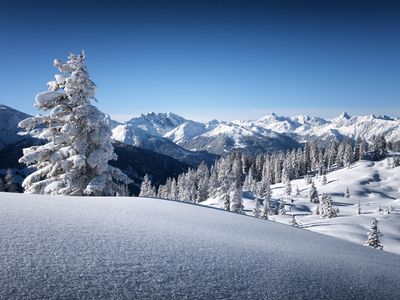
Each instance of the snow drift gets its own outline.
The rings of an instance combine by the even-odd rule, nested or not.
[[[43,196],[0,193],[0,298],[175,298],[296,299],[304,298],[313,299],[383,298],[400,299],[400,291],[397,287],[400,277],[400,256],[300,229],[210,208],[170,201],[140,198],[110,198]]]

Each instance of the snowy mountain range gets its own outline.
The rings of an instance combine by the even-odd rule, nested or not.
[[[253,153],[259,153],[296,148],[302,143],[309,141],[329,142],[334,139],[341,140],[346,136],[354,139],[358,136],[367,140],[371,139],[373,135],[384,135],[388,141],[400,142],[400,119],[383,116],[368,115],[364,116],[349,116],[346,112],[330,120],[318,117],[303,116],[288,117],[278,116],[273,113],[256,120],[240,121],[221,121],[213,120],[205,123],[189,120],[173,113],[151,113],[143,114],[124,123],[117,122],[107,116],[107,122],[112,129],[113,139],[120,142],[149,150],[172,157],[191,166],[196,166],[202,161],[212,164],[217,156],[236,150]],[[28,138],[17,134],[19,130],[16,125],[28,115],[3,105],[0,105],[0,149],[6,145]]]
[[[328,142],[332,140],[341,140],[346,137],[354,139],[358,137],[369,140],[375,135],[384,135],[387,140],[395,142],[400,141],[400,120],[384,116],[376,116],[372,115],[351,117],[346,112],[330,120],[318,117],[303,116],[285,117],[269,114],[257,120],[228,122],[214,120],[204,123],[189,120],[172,113],[147,113],[122,124],[113,123],[113,139],[126,143],[151,149],[157,151],[156,147],[162,144],[168,144],[167,140],[190,151],[206,151],[210,153],[221,155],[234,150],[238,150],[255,153],[289,149],[298,147],[300,143],[317,140],[321,142]]]

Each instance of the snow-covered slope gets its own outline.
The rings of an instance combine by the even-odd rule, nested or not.
[[[296,219],[302,224],[302,228],[348,240],[361,245],[366,241],[372,218],[379,219],[379,229],[382,233],[381,240],[385,251],[400,254],[400,166],[392,169],[387,167],[387,159],[378,162],[366,161],[360,161],[352,165],[350,169],[344,168],[327,174],[327,184],[322,186],[322,177],[314,178],[316,187],[320,195],[324,193],[332,195],[334,204],[339,210],[338,217],[330,219],[324,219],[319,215],[313,213],[317,205],[312,203],[308,199],[310,185],[306,183],[304,179],[300,179],[291,181],[293,192],[298,187],[300,191],[300,196],[284,196],[284,187],[281,183],[271,186],[273,202],[282,199],[286,204],[286,215],[278,215],[269,217],[278,222],[289,224],[292,214],[296,215]],[[254,203],[251,193],[244,193],[244,202],[246,213],[252,215]],[[217,199],[210,199],[201,204],[217,207],[223,207]],[[347,187],[350,192],[350,198],[343,198]],[[356,215],[359,201],[361,205],[361,215]],[[385,211],[391,206],[396,209],[389,214]],[[377,212],[378,206],[382,208],[382,212]]]
[[[195,137],[211,130],[216,127],[207,123],[206,124],[198,122],[191,121],[187,121],[170,131],[165,134],[164,137],[170,140],[179,145],[182,145],[191,141]]]
[[[289,226],[190,204],[154,199],[132,198],[101,198],[55,197],[0,193],[0,298],[56,298],[171,299],[175,298],[200,299],[400,299],[400,291],[397,287],[400,277],[400,256]]]

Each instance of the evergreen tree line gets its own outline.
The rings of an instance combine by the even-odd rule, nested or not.
[[[218,196],[222,201],[226,201],[225,194],[232,198],[237,191],[251,191],[256,197],[266,198],[270,184],[282,183],[286,184],[286,194],[291,194],[291,180],[303,177],[311,182],[311,175],[322,175],[339,168],[348,167],[354,162],[368,157],[377,160],[383,158],[387,152],[387,144],[383,136],[376,136],[368,143],[360,138],[356,139],[354,144],[348,137],[341,142],[333,141],[326,148],[316,142],[305,143],[304,147],[283,152],[274,152],[270,154],[261,154],[254,156],[237,152],[231,153],[217,160],[210,168],[203,162],[197,169],[190,169],[185,173],[180,174],[177,178],[168,178],[165,184],[159,186],[158,190],[153,186],[148,176],[144,178],[139,196],[148,197],[155,197],[197,203],[204,201],[208,198]]]

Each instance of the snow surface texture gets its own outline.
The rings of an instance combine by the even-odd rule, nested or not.
[[[223,299],[400,299],[398,284],[400,280],[400,256],[326,236],[276,223],[185,203],[145,198],[109,198],[46,196],[0,193],[0,298],[53,298],[62,299],[81,298],[146,299],[150,298]]]
[[[301,228],[325,234],[350,241],[362,245],[366,240],[368,231],[374,217],[379,221],[379,229],[382,234],[380,238],[384,251],[400,254],[400,167],[388,168],[388,159],[377,162],[367,161],[360,161],[354,164],[349,168],[344,168],[327,174],[327,185],[322,185],[323,177],[313,178],[321,201],[321,193],[332,194],[333,206],[339,209],[338,218],[324,219],[319,215],[315,215],[314,212],[318,204],[311,203],[308,199],[309,192],[311,185],[306,183],[304,179],[291,180],[293,192],[298,186],[300,193],[298,197],[285,195],[285,186],[281,183],[271,185],[272,201],[282,199],[286,205],[286,215],[273,215],[269,218],[281,223],[290,224],[293,213],[301,225]],[[251,215],[255,205],[250,193],[244,192],[244,199],[245,213]],[[223,203],[214,197],[200,204],[223,208]],[[345,198],[344,194],[349,187],[350,198]],[[386,211],[391,207],[396,208],[389,215]],[[359,202],[361,206],[361,215],[357,214]],[[382,212],[376,211],[380,205]],[[323,205],[319,204],[320,210]]]

